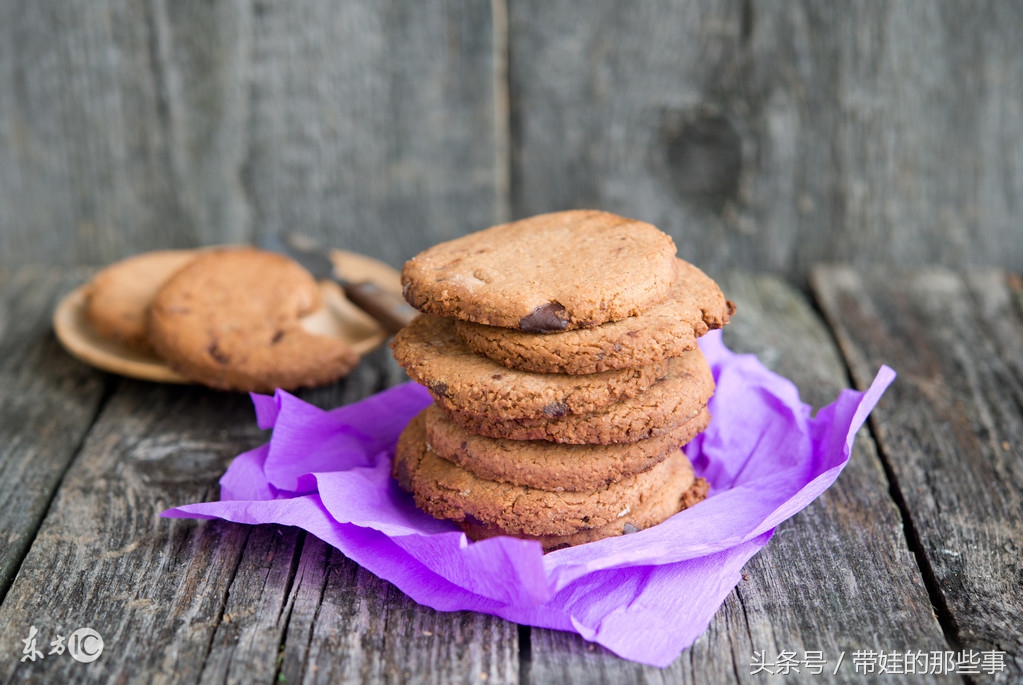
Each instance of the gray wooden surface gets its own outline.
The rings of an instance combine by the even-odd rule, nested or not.
[[[649,220],[675,236],[683,256],[707,268],[773,271],[804,287],[810,264],[824,259],[859,264],[990,264],[1023,271],[1023,234],[1018,220],[1023,179],[1023,5],[1016,2],[950,0],[890,2],[675,0],[623,3],[610,0],[302,1],[10,0],[0,10],[0,263],[102,264],[150,248],[258,240],[275,231],[296,229],[397,265],[426,245],[508,218],[580,206],[597,207]]]
[[[933,589],[936,608],[952,640],[966,648],[977,650],[1001,649],[1009,653],[1017,673],[1023,670],[1023,488],[1023,312],[1019,307],[1020,281],[999,271],[985,270],[962,274],[940,269],[923,270],[895,278],[877,271],[861,273],[847,269],[831,269],[815,273],[815,288],[859,383],[882,358],[902,368],[903,376],[871,418],[881,451],[885,454],[900,505],[908,514],[907,530],[919,555],[924,576]]]
[[[0,378],[4,383],[0,433],[0,528],[6,533],[0,591],[0,682],[317,683],[390,683],[865,682],[852,663],[856,651],[999,651],[1006,672],[971,676],[873,674],[887,682],[1015,682],[1023,677],[1023,607],[1018,600],[1020,532],[1023,357],[1023,284],[998,270],[878,272],[826,267],[814,271],[814,301],[775,277],[732,273],[717,276],[740,309],[726,339],[735,350],[749,351],[796,383],[807,401],[818,407],[851,383],[864,385],[883,361],[901,373],[857,440],[851,461],[834,486],[797,516],[781,525],[769,545],[746,565],[743,579],[693,646],[665,670],[629,663],[571,634],[525,628],[478,613],[440,613],[420,606],[313,537],[292,528],[162,519],[157,514],[168,506],[216,497],[216,483],[232,456],[263,441],[245,396],[190,387],[158,385],[102,374],[66,356],[46,325],[54,302],[90,273],[29,267],[0,271]],[[339,406],[403,380],[386,348],[373,353],[344,381],[303,395],[321,407]],[[90,625],[107,643],[101,659],[89,665],[58,656],[21,663],[21,641],[35,625],[44,652],[55,635]],[[771,662],[784,652],[820,651],[828,663],[821,675],[752,673],[755,651]]]
[[[341,247],[376,256],[396,265],[432,243],[495,223],[506,210],[508,166],[502,90],[495,87],[501,51],[495,49],[495,15],[488,1],[407,3],[403,0],[281,3],[257,1],[177,2],[169,0],[30,1],[0,3],[0,187],[0,263],[100,264],[147,249],[259,240],[268,233],[297,229]]]

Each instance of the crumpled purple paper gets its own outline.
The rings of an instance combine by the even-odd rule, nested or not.
[[[402,427],[431,400],[425,389],[410,382],[333,411],[322,411],[280,390],[273,397],[253,395],[259,427],[274,429],[269,443],[238,456],[221,479],[221,501],[187,505],[166,511],[164,517],[220,519],[249,524],[274,523],[297,526],[322,539],[376,575],[391,582],[416,601],[442,611],[473,610],[496,615],[520,624],[573,631],[627,659],[662,667],[669,664],[704,631],[723,600],[739,580],[744,562],[766,545],[776,526],[808,505],[834,481],[848,460],[855,434],[896,374],[883,366],[867,392],[846,391],[813,417],[792,383],[764,368],[754,356],[730,353],[717,331],[701,339],[700,344],[713,370],[718,387],[709,407],[713,418],[708,429],[685,448],[698,474],[713,484],[707,500],[648,530],[542,554],[539,543],[505,537],[471,543],[453,524],[422,513],[390,477],[391,455]]]

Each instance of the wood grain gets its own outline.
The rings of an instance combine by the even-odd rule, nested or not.
[[[421,607],[317,540],[296,529],[158,518],[167,506],[216,498],[218,480],[232,457],[266,438],[256,427],[247,395],[110,378],[112,391],[97,418],[105,377],[65,355],[48,332],[49,313],[58,296],[78,283],[77,272],[63,275],[54,270],[25,269],[0,276],[0,379],[16,391],[0,396],[4,424],[1,450],[3,522],[12,539],[2,552],[9,589],[0,608],[0,632],[10,636],[9,655],[34,625],[44,659],[22,663],[19,654],[0,663],[0,682],[282,682],[481,682],[506,682],[518,679],[517,629],[513,624],[481,614],[440,613]],[[356,400],[405,379],[387,349],[371,352],[344,382],[302,393],[303,398],[325,408]],[[48,653],[51,641],[80,627],[93,627],[105,640],[103,656],[91,665]]]
[[[730,595],[704,635],[667,669],[661,670],[622,660],[574,635],[541,630],[531,630],[530,682],[760,682],[767,674],[751,675],[754,650],[762,652],[766,661],[773,663],[784,649],[803,657],[806,651],[821,651],[830,664],[820,676],[803,673],[803,679],[826,682],[862,682],[863,674],[855,674],[851,660],[854,650],[865,649],[892,651],[948,649],[913,556],[906,543],[898,510],[888,494],[888,485],[871,437],[864,429],[857,438],[851,460],[836,483],[806,509],[780,526],[770,544],[746,565],[744,579]],[[794,381],[805,400],[817,407],[833,400],[848,383],[841,360],[825,326],[798,292],[774,278],[732,274],[719,280],[727,296],[737,302],[738,311],[726,331],[726,342],[734,351],[754,353],[769,367]],[[925,677],[884,675],[893,682],[922,682]],[[831,674],[843,651],[846,657],[837,675]]]
[[[51,6],[31,2],[7,3],[0,9],[0,130],[0,207],[0,263],[101,264],[145,250],[255,240],[281,230],[300,230],[333,245],[376,256],[396,265],[429,244],[495,223],[506,210],[507,148],[505,90],[495,85],[501,59],[494,51],[495,15],[490,1],[413,3],[367,0],[338,4],[324,0],[295,3],[244,2],[184,3],[161,0],[76,0]]]
[[[1020,280],[997,270],[980,270],[965,276],[938,267],[897,273],[877,270],[861,273],[845,268],[822,268],[814,272],[813,289],[860,384],[881,363],[888,363],[901,375],[870,419],[883,457],[894,478],[939,609],[953,640],[967,649],[1004,651],[1010,680],[1023,674],[1023,604],[1021,555],[1023,496],[1023,414],[1023,315],[1014,300],[1020,291]]]
[[[1023,188],[1023,5],[990,0],[965,6],[953,0],[869,3],[654,0],[635,6],[604,0],[552,3],[535,0],[407,3],[400,0],[282,3],[237,0],[209,3],[160,0],[77,0],[51,5],[21,0],[0,9],[0,263],[102,264],[143,250],[261,239],[280,230],[303,230],[331,244],[380,257],[394,266],[428,245],[505,219],[571,207],[599,207],[650,221],[672,233],[685,257],[709,269],[770,270],[803,287],[811,263],[824,259],[858,264],[987,263],[1017,269],[1023,260],[1016,219]]]
[[[113,682],[146,672],[149,682],[194,681],[207,655],[250,531],[244,527],[218,523],[158,519],[159,512],[172,505],[215,497],[216,481],[233,455],[253,445],[257,438],[247,397],[190,387],[162,386],[136,381],[122,381],[108,401],[67,474],[0,610],[0,629],[23,639],[34,624],[44,645],[78,628],[90,627],[99,632],[106,644],[100,661],[80,665],[66,653],[29,664],[7,659],[0,667],[0,680],[63,682],[88,679]]]
[[[308,537],[289,602],[292,608],[287,637],[281,648],[281,674],[285,682],[322,683],[482,683],[518,682],[518,646],[516,625],[490,616],[467,612],[440,613],[417,605],[390,584],[373,576],[318,540]]]
[[[50,315],[58,299],[90,273],[81,269],[63,273],[47,268],[28,268],[15,271],[0,270],[0,484],[0,600],[4,596],[33,540],[54,494],[102,404],[108,378],[68,356],[59,345],[50,331]]]
[[[512,108],[512,213],[517,217],[556,209],[591,206],[650,221],[673,235],[683,257],[713,271],[728,268],[776,272],[803,286],[811,263],[824,259],[858,264],[987,263],[1019,269],[1023,256],[1015,209],[1023,192],[1023,43],[1017,39],[1023,22],[1023,6],[988,1],[968,8],[957,2],[842,3],[697,2],[662,0],[634,5],[605,0],[586,3],[584,13],[577,4],[525,0],[510,4],[510,88]]]

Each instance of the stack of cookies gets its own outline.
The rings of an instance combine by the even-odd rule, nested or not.
[[[436,401],[412,420],[401,436],[395,455],[394,476],[424,512],[457,522],[472,540],[502,535],[538,540],[546,551],[647,528],[704,499],[709,485],[696,477],[681,447],[706,428],[710,418],[706,406],[715,386],[710,368],[695,343],[698,336],[726,324],[734,309],[711,279],[678,257],[671,238],[649,224],[597,211],[571,211],[543,215],[495,227],[432,247],[406,263],[402,275],[406,300],[424,313],[396,336],[391,349],[411,378],[427,388]]]

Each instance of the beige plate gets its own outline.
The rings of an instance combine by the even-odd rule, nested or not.
[[[61,300],[54,314],[53,325],[57,337],[70,354],[87,363],[103,370],[134,378],[165,383],[187,383],[192,382],[170,369],[161,359],[153,355],[137,351],[100,336],[87,321],[84,311],[86,284],[71,292]],[[321,288],[326,306],[303,319],[303,326],[311,332],[333,336],[348,342],[361,357],[387,340],[388,334],[368,315],[350,302],[335,283],[321,282]],[[386,290],[401,294],[400,274],[387,264],[363,255],[332,249],[331,257],[341,274],[351,282],[372,281]]]

